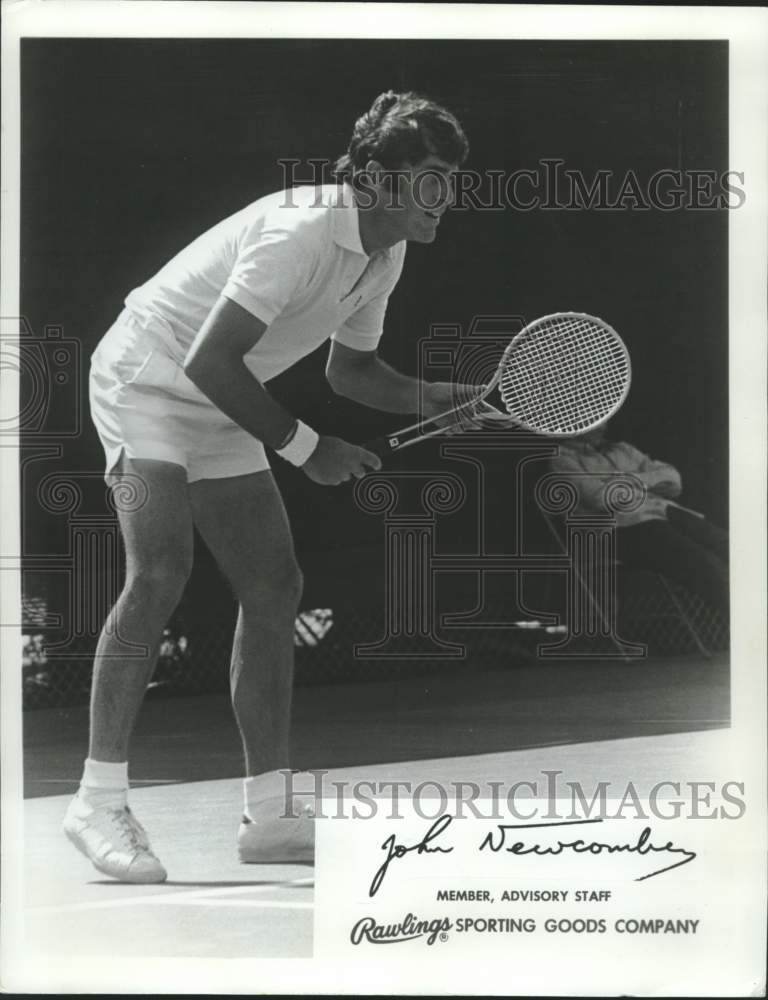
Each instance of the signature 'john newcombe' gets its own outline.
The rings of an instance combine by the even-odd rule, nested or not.
[[[676,846],[670,841],[663,845],[657,846],[650,842],[651,828],[647,825],[633,843],[609,843],[579,839],[565,841],[561,840],[545,845],[521,840],[519,835],[514,835],[510,831],[540,828],[567,827],[599,823],[604,820],[598,818],[591,819],[532,824],[497,824],[496,828],[487,834],[478,847],[478,851],[503,852],[519,856],[531,854],[557,856],[566,851],[593,855],[621,853],[643,855],[655,853],[669,855],[681,855],[681,859],[634,879],[640,881],[656,876],[691,862],[697,856],[695,852]],[[384,861],[375,873],[369,888],[369,896],[374,896],[378,891],[391,863],[411,852],[417,856],[427,853],[452,853],[455,847],[435,844],[436,839],[450,826],[453,818],[449,815],[443,815],[435,821],[421,840],[409,846],[398,843],[394,835],[387,837],[380,848],[387,852]]]

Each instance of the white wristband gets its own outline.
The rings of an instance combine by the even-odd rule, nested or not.
[[[276,451],[279,456],[297,466],[302,466],[310,457],[316,449],[319,439],[318,433],[301,421],[297,421],[296,432],[285,447]]]

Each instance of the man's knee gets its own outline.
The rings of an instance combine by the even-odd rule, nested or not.
[[[262,608],[266,605],[281,608],[289,607],[294,611],[298,607],[303,588],[303,575],[299,566],[295,559],[287,558],[278,565],[270,567],[269,571],[260,572],[258,567],[251,578],[243,583],[237,595],[239,602],[245,607]]]
[[[178,603],[191,573],[191,563],[184,558],[175,555],[170,557],[151,559],[134,566],[128,571],[126,586],[137,597],[164,606]]]
[[[278,599],[294,606],[298,606],[303,588],[303,574],[296,560],[292,558],[283,561],[267,583]]]

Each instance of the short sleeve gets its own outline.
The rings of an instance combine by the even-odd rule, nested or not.
[[[352,349],[363,351],[371,351],[376,349],[383,332],[383,326],[390,290],[381,293],[370,300],[359,310],[349,317],[343,325],[333,334],[332,339]]]
[[[404,247],[399,253],[382,290],[348,318],[332,336],[332,340],[352,349],[362,351],[372,351],[376,349],[383,333],[384,321],[389,298],[401,274],[404,260]]]
[[[232,271],[221,293],[268,325],[280,314],[299,289],[306,285],[308,253],[295,232],[277,229],[263,229],[254,227],[243,235]]]

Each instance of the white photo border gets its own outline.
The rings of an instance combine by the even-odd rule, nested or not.
[[[730,520],[732,583],[732,727],[735,735],[733,769],[750,786],[751,840],[756,847],[755,878],[765,886],[766,814],[764,792],[766,785],[766,577],[766,287],[768,276],[768,11],[756,7],[660,7],[428,4],[159,2],[152,0],[8,0],[3,6],[2,284],[0,318],[19,315],[20,41],[23,37],[364,38],[595,40],[727,39],[730,49],[730,169],[745,173],[746,205],[730,214],[729,291],[730,353]],[[12,668],[19,650],[16,632],[4,628],[2,686],[2,988],[46,992],[375,993],[386,980],[391,993],[508,993],[510,986],[509,970],[502,962],[479,970],[448,962],[421,966],[399,954],[399,966],[379,961],[368,960],[339,967],[320,958],[282,962],[251,960],[92,960],[87,968],[63,965],[15,973],[15,960],[21,953],[21,921],[12,919],[24,894],[19,860],[24,841],[22,814],[21,672]],[[18,555],[19,493],[17,449],[0,448],[2,484],[1,552],[4,559]],[[0,574],[1,621],[20,621],[19,584],[11,572]],[[13,371],[2,370],[2,418],[18,412],[18,392]]]

